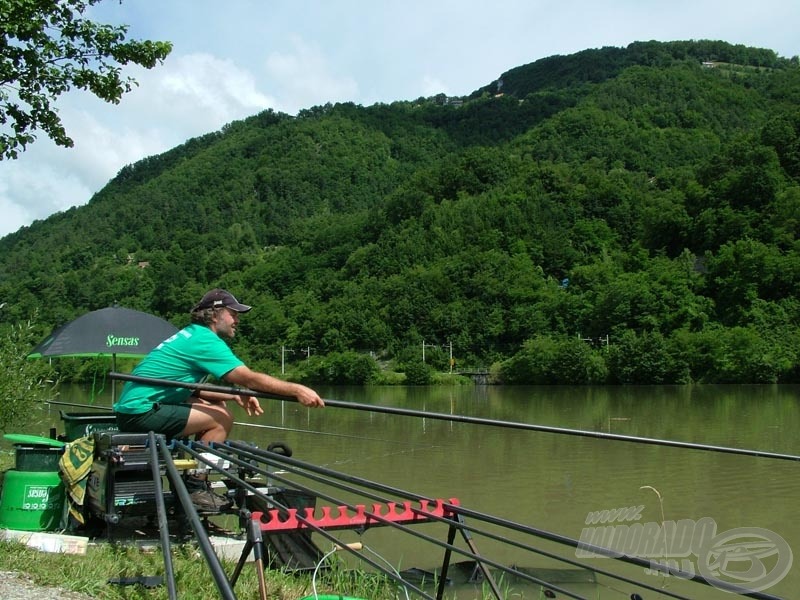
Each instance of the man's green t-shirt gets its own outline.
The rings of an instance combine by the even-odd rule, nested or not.
[[[210,375],[220,379],[231,370],[244,364],[221,338],[207,327],[199,324],[191,324],[157,346],[134,369],[133,374],[137,376],[193,383],[201,382]],[[125,385],[119,399],[113,406],[115,412],[130,414],[140,414],[149,411],[155,403],[164,404],[180,404],[186,402],[193,392],[186,388],[150,386],[144,383],[129,381]]]

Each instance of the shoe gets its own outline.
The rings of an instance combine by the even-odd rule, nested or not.
[[[189,494],[194,507],[198,512],[208,514],[217,514],[231,507],[232,501],[224,497],[209,490],[197,490]]]

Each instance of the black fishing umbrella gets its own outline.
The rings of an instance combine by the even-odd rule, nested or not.
[[[116,356],[142,357],[160,343],[177,332],[177,328],[167,321],[151,314],[117,306],[113,306],[87,313],[57,328],[28,354],[28,358],[59,357],[91,357],[112,356],[112,371],[116,371]],[[116,395],[112,385],[112,395]]]

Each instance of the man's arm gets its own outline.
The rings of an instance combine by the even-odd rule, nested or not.
[[[305,406],[314,407],[324,407],[324,402],[314,390],[300,384],[285,381],[260,372],[253,371],[249,367],[242,365],[228,372],[224,377],[227,382],[256,391],[288,397],[292,397]]]

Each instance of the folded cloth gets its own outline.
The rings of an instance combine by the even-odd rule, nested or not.
[[[69,516],[81,525],[85,525],[85,517],[83,508],[87,482],[93,461],[94,453],[94,436],[86,436],[69,443],[59,461],[59,474],[66,491],[66,497]]]

